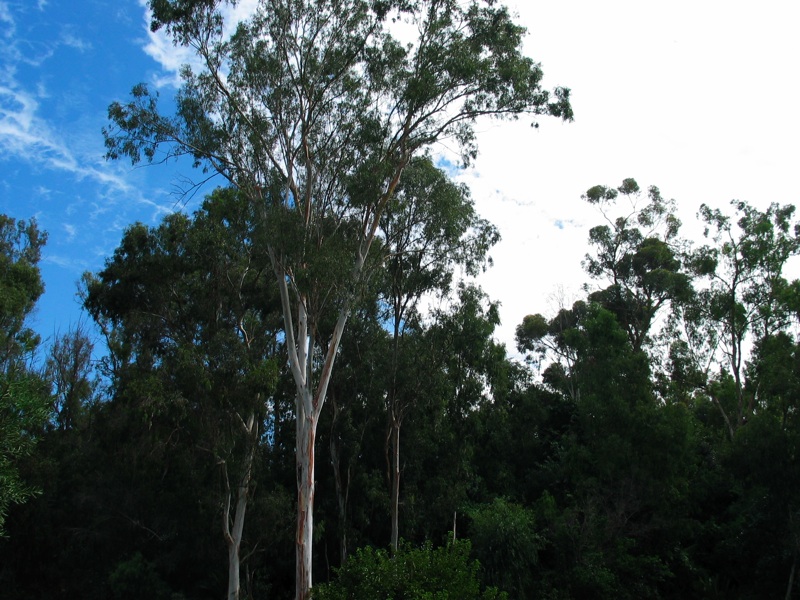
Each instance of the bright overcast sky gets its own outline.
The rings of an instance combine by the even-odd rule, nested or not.
[[[529,56],[542,63],[547,88],[560,85],[572,88],[575,122],[568,124],[542,118],[539,129],[529,128],[529,121],[481,124],[479,160],[459,177],[470,185],[480,213],[498,226],[504,239],[493,251],[494,267],[479,281],[491,297],[502,303],[500,339],[513,347],[513,329],[527,313],[551,311],[551,298],[560,286],[575,296],[586,277],[581,268],[589,228],[599,222],[599,215],[579,198],[593,184],[619,185],[623,178],[633,177],[644,187],[657,184],[664,196],[677,199],[687,236],[699,241],[695,213],[702,202],[723,208],[734,197],[762,207],[799,201],[794,180],[800,164],[800,85],[798,77],[800,5],[793,1],[673,0],[669,2],[564,0],[557,2],[517,2],[509,4],[529,31],[526,46]],[[106,109],[113,100],[124,100],[136,82],[160,83],[162,96],[173,96],[172,69],[182,61],[171,48],[150,37],[141,0],[0,0],[0,211],[20,220],[34,216],[50,235],[42,266],[46,289],[34,325],[46,337],[70,327],[81,317],[74,284],[85,270],[98,270],[119,243],[124,227],[137,220],[153,226],[178,204],[173,185],[192,174],[190,167],[171,165],[131,169],[128,164],[104,162],[101,129],[106,123]]]

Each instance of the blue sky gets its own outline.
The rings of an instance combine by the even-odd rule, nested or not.
[[[480,156],[471,169],[458,175],[472,190],[479,212],[498,226],[504,239],[493,253],[495,265],[480,281],[492,298],[502,302],[500,338],[511,345],[514,328],[527,313],[551,311],[554,296],[574,297],[585,278],[580,266],[589,229],[600,216],[580,201],[580,194],[595,184],[617,185],[626,177],[635,177],[642,186],[659,185],[664,196],[677,198],[689,237],[700,235],[694,215],[702,201],[718,207],[737,197],[758,205],[798,202],[796,176],[800,162],[800,85],[795,74],[800,42],[795,30],[800,18],[798,4],[789,1],[681,0],[659,3],[636,0],[564,0],[560,2],[509,2],[529,31],[527,53],[543,65],[546,85],[572,87],[576,120],[572,125],[543,120],[535,131],[526,122],[479,125]],[[66,329],[81,317],[74,284],[85,270],[98,270],[119,242],[125,226],[137,220],[154,226],[165,213],[184,206],[174,189],[181,178],[193,175],[187,164],[132,168],[126,163],[106,163],[101,132],[110,102],[125,99],[134,83],[146,82],[159,87],[164,98],[173,96],[176,70],[185,59],[162,37],[149,34],[143,0],[0,0],[0,211],[20,219],[35,217],[50,236],[41,265],[47,288],[33,323],[45,338]],[[455,162],[457,153],[445,146],[434,149],[443,163]],[[255,0],[242,0],[238,10],[245,13]]]
[[[160,65],[143,51],[147,36],[144,8],[136,1],[11,0],[0,3],[0,210],[18,219],[36,218],[40,227],[49,233],[41,267],[47,288],[33,322],[45,338],[70,327],[80,318],[80,308],[75,298],[76,282],[84,271],[99,269],[119,242],[124,227],[137,220],[152,224],[180,204],[172,192],[176,175],[183,171],[176,167],[131,169],[127,164],[105,162],[101,129],[106,123],[107,106],[114,100],[125,98],[134,83],[154,80],[161,72]]]

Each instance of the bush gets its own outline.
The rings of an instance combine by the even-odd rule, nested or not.
[[[118,563],[110,575],[108,581],[111,592],[111,597],[115,600],[136,600],[146,598],[150,600],[170,600],[171,596],[169,588],[159,575],[154,565],[143,557],[141,553],[137,552],[128,560]]]
[[[482,564],[485,584],[496,586],[510,593],[512,597],[518,600],[525,600],[532,597],[535,569],[538,562],[538,553],[544,544],[543,539],[537,534],[534,511],[499,498],[492,503],[481,506],[469,513],[472,521],[469,531],[474,550],[473,554]]]
[[[508,596],[491,587],[482,591],[478,578],[479,562],[469,559],[471,546],[468,540],[452,542],[445,547],[433,548],[429,541],[419,549],[403,543],[393,557],[387,551],[368,547],[360,549],[338,570],[336,581],[314,587],[312,595],[315,600],[506,600]]]

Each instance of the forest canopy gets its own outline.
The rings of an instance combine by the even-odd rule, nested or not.
[[[772,205],[763,211],[736,201],[728,213],[699,207],[708,231],[702,240],[683,240],[673,206],[654,186],[644,191],[630,178],[617,188],[591,188],[584,198],[598,209],[598,225],[590,231],[585,297],[549,315],[529,315],[517,326],[518,356],[496,341],[497,305],[478,288],[449,276],[466,256],[485,257],[497,233],[472,212],[470,196],[424,160],[393,202],[376,255],[384,258],[358,294],[319,422],[314,587],[320,598],[358,597],[368,589],[379,597],[445,592],[460,598],[581,598],[752,597],[795,593],[797,484],[798,283],[785,272],[800,243],[793,206]],[[103,270],[85,278],[85,307],[105,337],[106,358],[93,366],[91,346],[83,330],[72,331],[46,349],[46,369],[9,359],[4,376],[6,398],[26,398],[9,381],[35,381],[39,400],[12,429],[31,443],[23,453],[3,455],[24,495],[9,496],[0,579],[13,598],[51,596],[56,589],[90,598],[218,598],[235,583],[241,598],[294,596],[295,462],[295,390],[284,347],[280,299],[260,239],[260,217],[237,189],[215,190],[194,215],[173,214],[156,227],[132,225]],[[45,241],[45,236],[9,219],[8,264],[25,260],[32,277],[17,278],[7,269],[3,281],[29,281],[27,308],[36,301],[36,254],[27,239]],[[432,195],[457,212],[426,212],[455,221],[416,220],[408,202],[423,183],[446,186]],[[30,340],[22,319],[5,326],[8,340]],[[451,246],[429,247],[452,225]],[[417,301],[425,295],[441,299],[425,310]],[[22,358],[29,341],[8,355]],[[398,243],[416,239],[405,253]]]

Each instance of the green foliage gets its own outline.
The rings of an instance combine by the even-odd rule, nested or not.
[[[179,600],[181,596],[170,594],[169,588],[159,575],[154,565],[145,559],[140,552],[136,552],[131,558],[119,563],[109,575],[109,589],[114,600],[138,600],[144,598],[155,600]]]
[[[44,284],[41,277],[38,265],[41,255],[41,250],[47,239],[46,233],[40,232],[35,221],[18,221],[0,213],[0,372],[8,373],[16,367],[24,368],[24,362],[39,344],[39,337],[24,324],[44,290]]]
[[[626,331],[633,347],[637,350],[644,348],[650,343],[650,330],[660,310],[671,303],[679,304],[690,299],[693,294],[689,276],[685,273],[679,256],[682,244],[677,236],[681,224],[675,215],[676,208],[675,201],[663,199],[658,188],[652,185],[647,191],[646,204],[636,180],[626,179],[616,190],[597,185],[584,194],[584,200],[598,206],[607,223],[591,228],[589,240],[596,253],[585,256],[584,267],[593,278],[600,280],[607,286],[591,294],[590,299],[598,302],[613,312]],[[610,206],[623,203],[621,216],[613,218],[607,213]]]
[[[532,594],[538,561],[538,553],[545,541],[537,534],[534,511],[498,497],[490,504],[480,506],[470,512],[469,537],[473,547],[473,554],[481,564],[484,582],[489,585],[508,592],[510,597],[520,600],[536,597]]]
[[[171,214],[157,227],[131,226],[101,272],[87,279],[86,306],[108,338],[111,352],[109,360],[114,396],[107,410],[122,422],[112,424],[125,431],[126,444],[120,450],[139,454],[128,477],[149,479],[162,461],[166,466],[173,509],[186,515],[166,514],[162,523],[147,525],[152,531],[177,531],[187,520],[213,517],[219,550],[234,541],[231,524],[236,514],[245,515],[235,502],[240,492],[251,506],[260,464],[269,458],[271,442],[275,440],[275,400],[280,378],[277,333],[282,324],[272,275],[266,268],[268,260],[257,241],[264,233],[252,207],[233,189],[217,189],[194,215]],[[142,511],[154,500],[147,485],[131,495],[131,513]],[[245,524],[241,553],[245,555],[269,530],[256,531]],[[265,493],[278,493],[278,485],[265,488]],[[219,572],[224,574],[224,557],[219,557]],[[158,534],[166,542],[172,534]]]
[[[378,600],[503,600],[507,595],[492,588],[481,590],[478,576],[479,562],[469,559],[470,541],[456,541],[443,547],[434,548],[429,542],[419,548],[415,548],[404,542],[393,556],[385,550],[377,550],[370,547],[360,548],[337,572],[337,579],[330,583],[317,586],[312,590],[312,597],[316,600],[358,600],[366,598]]]
[[[784,272],[789,260],[800,253],[799,225],[792,222],[795,206],[772,204],[763,212],[743,201],[732,201],[738,220],[703,204],[698,215],[706,225],[704,235],[711,241],[692,253],[689,263],[697,277],[706,279],[706,285],[684,310],[683,323],[687,342],[696,355],[719,368],[720,376],[710,377],[705,390],[720,411],[730,438],[748,421],[756,407],[755,388],[746,389],[745,364],[748,344],[754,344],[762,351],[777,351],[773,341],[766,342],[787,329],[796,317],[798,282],[785,279]],[[716,379],[722,382],[727,377],[732,379],[733,393],[727,397],[714,394]]]
[[[95,400],[99,381],[93,377],[92,355],[94,346],[84,328],[79,326],[56,338],[49,351],[45,363],[45,377],[52,387],[53,401],[56,414],[53,425],[62,429],[74,427],[83,416],[86,406]]]
[[[47,236],[38,230],[35,221],[18,221],[5,215],[0,215],[0,536],[5,533],[4,524],[10,505],[22,502],[38,492],[37,488],[26,483],[20,473],[19,462],[31,454],[52,411],[51,401],[45,380],[30,367],[30,360],[39,343],[39,336],[26,326],[27,320],[44,289],[38,265]]]
[[[35,374],[18,375],[10,381],[0,376],[0,536],[6,534],[4,525],[10,504],[19,504],[41,492],[38,488],[26,483],[20,475],[18,463],[33,452],[35,445],[41,436],[43,427],[51,413],[50,397],[45,382]]]

